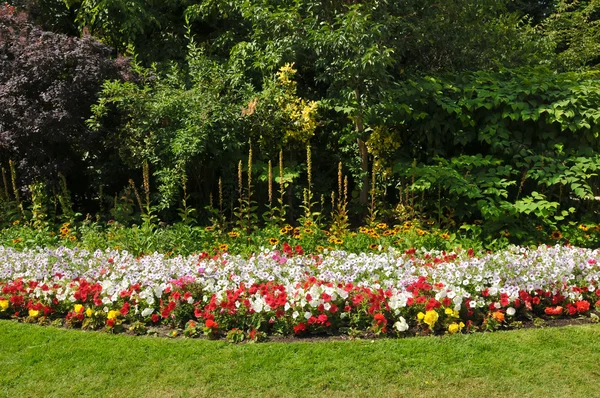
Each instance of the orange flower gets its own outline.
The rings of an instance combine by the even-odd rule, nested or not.
[[[555,231],[553,231],[551,235],[551,238],[555,240],[559,240],[563,237],[561,232],[557,230]]]
[[[498,312],[494,312],[492,316],[493,316],[494,320],[495,319],[499,322],[503,322],[505,317],[504,313],[497,311]]]

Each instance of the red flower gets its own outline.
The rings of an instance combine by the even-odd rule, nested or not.
[[[120,313],[124,316],[126,316],[128,313],[130,308],[130,304],[127,302],[125,302],[120,310]]]
[[[156,323],[157,322],[158,322],[160,318],[159,318],[158,314],[154,313],[151,316],[152,322]]]
[[[294,333],[298,335],[306,331],[306,324],[304,323],[299,323],[298,325],[294,326]]]
[[[317,319],[319,323],[324,324],[327,322],[328,318],[329,317],[325,314],[320,314]]]
[[[387,324],[387,321],[384,315],[380,313],[378,313],[374,315],[374,319],[378,325],[383,325]]]
[[[555,307],[546,307],[545,310],[545,314],[552,316],[556,316],[561,315],[563,311],[563,307],[559,306]]]
[[[218,324],[211,319],[209,319],[205,321],[205,327],[208,328],[212,329],[213,328],[217,328],[218,326]]]
[[[112,326],[113,328],[115,323],[114,319],[108,319],[106,323],[108,327],[112,328]]]
[[[577,312],[582,313],[589,311],[590,307],[590,303],[586,300],[580,300],[582,301],[578,301],[575,303],[577,310]]]
[[[540,304],[541,301],[539,297],[535,296],[537,297],[534,297],[532,301],[534,305],[536,305]]]

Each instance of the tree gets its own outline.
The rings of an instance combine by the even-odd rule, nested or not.
[[[6,165],[10,159],[16,160],[21,183],[25,186],[40,178],[57,183],[59,172],[78,182],[79,195],[92,185],[90,173],[109,157],[111,148],[104,148],[103,137],[85,127],[85,120],[90,116],[90,108],[97,100],[97,95],[103,80],[110,78],[132,78],[128,71],[128,61],[124,59],[110,59],[111,49],[88,37],[80,39],[41,30],[28,23],[26,15],[9,6],[0,6],[0,162]]]

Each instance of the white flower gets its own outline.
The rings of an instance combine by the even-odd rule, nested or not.
[[[292,314],[292,318],[295,319],[299,316],[299,312],[298,311],[294,311]]]
[[[150,315],[154,312],[154,309],[150,308],[146,308],[141,312],[142,317],[146,317]]]
[[[394,323],[394,327],[400,332],[404,332],[404,331],[408,330],[409,326],[406,321],[403,317],[400,317],[400,320]]]
[[[307,310],[304,314],[305,319],[309,320],[308,319],[312,316],[312,313],[308,311]]]
[[[510,307],[506,309],[506,314],[509,316],[514,316],[516,312],[515,308],[511,307]]]

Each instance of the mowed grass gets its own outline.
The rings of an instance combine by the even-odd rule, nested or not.
[[[379,340],[270,343],[235,345],[219,341],[141,337],[69,330],[0,321],[0,396],[13,397],[93,396],[110,397],[182,397],[263,396],[267,397],[308,396],[345,397],[356,396],[414,397],[451,396],[553,396],[600,396],[600,328],[598,324],[483,334]]]

